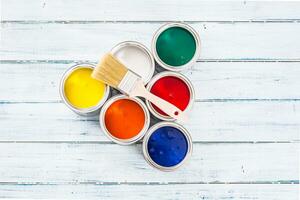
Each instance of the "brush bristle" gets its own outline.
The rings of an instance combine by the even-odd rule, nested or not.
[[[126,67],[110,54],[106,54],[97,65],[93,71],[92,76],[93,78],[103,82],[117,89],[119,84],[126,74],[128,70]]]

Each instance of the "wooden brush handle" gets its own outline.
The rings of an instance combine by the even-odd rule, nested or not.
[[[154,104],[164,112],[170,116],[171,117],[177,120],[182,122],[186,122],[187,121],[187,117],[186,117],[185,113],[178,108],[172,104],[161,98],[160,98],[153,94],[149,92],[147,92],[146,94],[145,92],[144,98],[148,100],[152,103]]]
[[[131,96],[139,96],[143,97],[148,100],[154,104],[164,112],[170,116],[171,117],[181,122],[185,122],[189,119],[188,118],[184,112],[172,104],[161,98],[151,93],[147,90],[146,89],[142,81],[138,81],[134,90],[134,91],[129,94]]]

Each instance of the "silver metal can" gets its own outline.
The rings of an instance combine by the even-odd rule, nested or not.
[[[143,141],[143,154],[145,158],[145,159],[149,164],[158,169],[164,171],[173,171],[182,165],[188,160],[192,153],[192,146],[193,146],[191,137],[187,130],[182,126],[176,123],[172,122],[160,122],[151,127],[146,134]],[[154,161],[151,157],[149,153],[148,147],[149,139],[151,142],[151,136],[159,129],[163,127],[172,127],[178,130],[182,133],[186,140],[187,144],[186,143],[187,146],[186,153],[184,157],[178,164],[171,166],[163,166]],[[174,151],[173,148],[172,144],[168,144],[171,145],[160,143],[162,144],[156,145],[161,148],[165,148],[160,150],[163,151],[158,153],[163,153],[160,155],[167,155],[165,154],[164,154],[163,150],[170,151]],[[157,152],[157,149],[152,150]],[[163,141],[163,138],[159,139]],[[165,138],[169,137],[167,136],[168,137],[163,137]]]
[[[68,69],[66,71],[63,75],[61,79],[60,84],[59,90],[61,98],[63,101],[67,106],[69,108],[76,113],[80,115],[86,116],[90,116],[99,114],[100,110],[100,109],[105,102],[108,98],[110,94],[110,88],[107,84],[106,86],[104,95],[97,105],[89,108],[79,108],[71,104],[67,98],[65,94],[65,82],[67,78],[71,75],[71,73],[78,69],[83,68],[88,68],[93,70],[95,67],[95,65],[90,63],[80,63],[75,65],[74,65]]]
[[[153,57],[151,53],[147,48],[147,47],[140,43],[135,41],[124,41],[124,42],[117,44],[111,51],[112,54],[121,62],[127,67],[134,72],[140,76],[145,84],[147,84],[153,76],[155,68],[155,62]]]
[[[169,71],[165,71],[155,75],[148,84],[147,86],[147,90],[150,91],[154,84],[160,79],[164,77],[175,77],[181,80],[185,83],[189,90],[190,97],[189,102],[184,112],[188,112],[192,107],[194,103],[195,97],[195,92],[193,86],[191,82],[188,78],[181,74],[176,72]],[[151,102],[147,100],[146,99],[146,104],[152,114],[159,119],[167,121],[175,121],[175,119],[169,116],[165,115],[163,115],[156,110],[154,108]]]
[[[190,26],[184,23],[178,22],[170,22],[172,23],[167,23],[160,27],[155,33],[152,40],[152,52],[156,62],[162,67],[168,70],[175,71],[182,71],[195,64],[200,55],[200,37],[196,30],[194,29]],[[193,37],[196,45],[196,49],[194,54],[192,58],[186,64],[178,66],[173,66],[168,64],[163,61],[162,61],[157,52],[156,45],[158,37],[166,30],[173,27],[179,27],[184,29],[188,31]],[[176,51],[176,49],[173,50]]]
[[[100,113],[99,120],[100,126],[102,130],[109,139],[118,144],[123,145],[129,145],[135,143],[141,139],[143,138],[149,127],[150,123],[150,115],[148,110],[146,106],[141,99],[135,97],[133,98],[123,95],[116,95],[108,100],[103,106]],[[143,109],[145,116],[145,120],[144,125],[142,129],[137,135],[132,138],[128,139],[122,139],[118,138],[111,134],[107,128],[106,129],[105,119],[105,115],[107,111],[108,108],[115,102],[122,99],[126,99],[131,100],[135,102]],[[116,126],[118,125],[117,123]]]

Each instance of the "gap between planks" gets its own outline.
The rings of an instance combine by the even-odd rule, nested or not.
[[[231,182],[221,182],[217,181],[211,182],[201,182],[203,181],[195,182],[110,182],[90,181],[83,181],[63,182],[1,182],[0,180],[0,185],[206,185],[211,184],[209,185],[214,185],[219,184],[217,185],[228,184],[241,184],[245,185],[250,184],[259,184],[263,185],[268,184],[299,184],[299,180],[278,180],[276,181],[261,181]]]
[[[30,143],[31,144],[38,144],[42,143],[47,144],[101,144],[108,145],[106,144],[113,145],[119,145],[111,141],[57,141],[59,140],[51,141],[47,141],[43,140],[37,141],[17,140],[19,141],[0,140],[0,144],[3,143],[11,143],[26,144]],[[291,140],[289,141],[193,141],[193,144],[272,144],[276,143],[280,144],[295,143],[300,143],[300,140]],[[134,144],[142,144],[142,141],[139,141]]]
[[[97,63],[97,61],[93,60],[0,60],[0,64],[64,64],[79,63],[86,62]],[[274,63],[281,62],[300,62],[300,58],[292,59],[268,59],[260,58],[262,59],[254,58],[248,58],[246,59],[201,59],[197,60],[198,63],[213,62],[218,62],[216,63],[223,62],[263,62],[261,63],[268,62],[276,62]]]
[[[296,98],[286,99],[265,99],[253,98],[251,99],[195,99],[195,102],[209,103],[210,102],[218,103],[231,102],[295,102],[300,101],[300,99]],[[10,101],[0,100],[0,104],[52,104],[63,103],[63,102],[59,100],[60,101]],[[85,120],[83,121],[87,121],[89,120]],[[92,121],[94,121],[93,119]]]
[[[300,19],[263,19],[261,20],[192,20],[194,21],[186,20],[181,21],[175,20],[153,20],[149,21],[139,20],[90,20],[3,20],[2,19],[1,24],[103,24],[114,23],[114,24],[118,23],[122,24],[133,23],[137,24],[144,23],[159,23],[178,22],[182,22],[191,24],[198,23],[227,23],[231,24],[238,23],[300,23]]]

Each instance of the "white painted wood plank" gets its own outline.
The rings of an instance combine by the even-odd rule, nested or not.
[[[261,141],[290,141],[299,140],[300,126],[300,101],[279,102],[275,101],[267,102],[269,101],[239,102],[233,101],[231,102],[196,102],[190,116],[190,121],[185,126],[190,132],[194,141],[198,142],[209,141],[248,141],[252,142]],[[91,141],[96,142],[109,141],[101,131],[97,116],[90,118],[79,116],[72,112],[63,103],[31,103],[9,104],[0,104],[0,126],[1,128],[0,141]]]
[[[99,1],[61,0],[33,0],[29,1],[23,0],[2,0],[2,19],[5,20],[105,20],[120,20],[125,21],[130,20],[139,21],[146,20],[150,21],[157,20],[232,20],[240,20],[283,19],[299,19],[300,15],[298,11],[300,10],[300,4],[297,2],[250,2],[246,1],[224,2],[216,2],[191,0],[187,1],[173,0],[158,1],[160,0],[152,1],[126,0],[122,1],[110,0]]]
[[[236,184],[232,185],[216,184],[186,184],[182,185],[0,185],[0,198],[28,198],[32,199],[55,198],[59,198],[64,199],[68,198],[77,199],[122,199],[126,196],[126,199],[159,199],[163,200],[184,199],[204,199],[211,200],[222,199],[227,200],[231,199],[242,200],[246,199],[267,200],[297,200],[299,193],[299,185],[283,185],[275,184],[271,185],[259,184]]]
[[[150,47],[151,40],[154,33],[163,23],[109,23],[75,24],[42,24],[4,23],[1,30],[2,36],[0,54],[1,60],[98,60],[101,55],[109,50],[118,43],[125,40],[136,40],[141,42]],[[193,26],[200,34],[202,42],[202,50],[201,59],[299,59],[300,42],[299,38],[300,32],[300,23],[194,23]]]
[[[0,146],[0,158],[1,162],[0,175],[0,182],[9,182],[54,183],[89,183],[102,182],[106,183],[131,182],[143,183],[150,182],[169,182],[173,183],[184,182],[228,182],[232,183],[261,181],[264,182],[297,182],[299,175],[299,143],[244,144],[194,144],[193,154],[190,160],[178,170],[171,173],[162,172],[150,166],[144,159],[141,152],[142,148],[141,144],[129,146],[122,146],[115,144],[88,144],[24,143],[2,143]]]
[[[172,198],[243,199],[247,198],[262,199],[296,199],[299,194],[295,185],[219,185],[191,184],[187,183],[218,182],[264,182],[299,183],[299,143],[245,144],[222,144],[200,143],[204,141],[286,141],[299,140],[300,127],[299,102],[299,85],[297,63],[273,63],[263,64],[243,63],[243,68],[237,63],[217,63],[198,63],[193,70],[186,73],[196,85],[198,100],[213,99],[292,99],[288,101],[263,101],[197,102],[188,127],[195,139],[194,155],[191,161],[179,171],[167,174],[152,169],[142,158],[140,144],[129,147],[100,143],[107,140],[100,132],[96,118],[81,118],[68,111],[66,107],[59,103],[32,103],[27,101],[47,102],[59,100],[57,89],[58,79],[66,65],[1,65],[0,86],[2,104],[0,104],[0,140],[5,142],[0,143],[0,197],[9,197],[22,198],[26,195],[38,198],[60,195],[79,198],[130,197],[139,199],[145,196],[149,199],[161,197]],[[100,2],[64,1],[5,1],[1,2],[1,20],[34,20],[33,24],[11,23],[3,23],[1,29],[1,43],[0,56],[2,60],[95,60],[119,41],[127,39],[139,40],[150,46],[151,35],[160,24],[154,21],[177,20],[200,21],[241,21],[258,20],[262,22],[283,21],[296,23],[197,23],[193,24],[202,36],[203,48],[202,59],[299,59],[299,11],[300,3],[220,2],[150,2],[131,1],[119,3],[115,1]],[[106,21],[153,21],[156,23],[102,23]],[[67,20],[90,21],[77,24],[64,24]],[[30,74],[39,75],[48,73],[47,78],[27,76]],[[49,22],[43,23],[38,20],[64,20],[57,23]],[[174,185],[158,185],[159,182],[170,182]],[[38,185],[21,185],[28,181]],[[28,102],[16,104],[9,101]],[[126,184],[118,187],[118,181]],[[17,67],[9,72],[9,67]],[[156,184],[146,186],[147,182]],[[14,144],[7,141],[19,141]],[[58,185],[50,186],[51,182]],[[79,144],[70,142],[76,140]],[[103,182],[104,186],[96,184]]]
[[[268,63],[264,62],[236,62],[232,63],[228,62],[223,62],[219,63],[213,62],[197,62],[193,68],[184,73],[192,82],[194,86],[196,94],[196,99],[200,100],[213,99],[300,99],[300,78],[299,80],[300,70],[299,63],[285,62],[272,62]],[[25,102],[39,102],[60,101],[59,91],[59,85],[60,79],[65,70],[74,64],[40,64],[0,64],[0,101]]]

